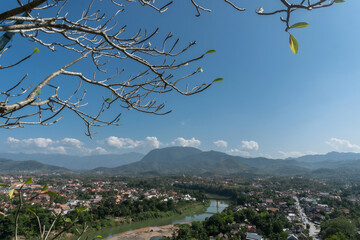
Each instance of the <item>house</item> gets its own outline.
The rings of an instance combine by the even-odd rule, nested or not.
[[[345,208],[341,210],[346,214],[350,214],[350,210]]]
[[[293,233],[290,229],[286,228],[284,229],[282,230],[290,235],[293,235]]]
[[[298,240],[298,239],[295,235],[291,234],[287,239],[288,240]]]
[[[246,240],[264,240],[264,238],[262,237],[263,236],[255,233],[247,233],[246,238]]]
[[[58,214],[62,212],[62,210],[58,208],[54,209],[53,208],[54,213]]]
[[[294,221],[297,219],[297,215],[294,213],[289,213],[287,217],[289,221],[293,222]]]
[[[277,208],[267,208],[268,211],[275,212],[279,211],[279,209]]]

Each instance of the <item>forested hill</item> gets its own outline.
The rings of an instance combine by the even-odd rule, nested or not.
[[[40,162],[44,164],[52,165],[69,169],[74,170],[88,170],[93,169],[99,167],[116,167],[127,164],[135,162],[141,160],[144,156],[143,154],[134,152],[130,152],[132,153],[120,154],[91,155],[89,156],[77,156],[61,154],[37,154],[15,153],[0,153],[0,158],[5,158],[20,161],[34,160]]]
[[[21,172],[28,172],[49,173],[70,173],[71,171],[65,168],[50,165],[44,164],[41,163],[33,160],[25,161],[15,161],[7,159],[0,158],[0,173]]]
[[[121,155],[99,155],[79,157],[62,155],[31,155],[33,160],[21,161],[14,161],[0,156],[0,172],[23,171],[61,172],[66,173],[72,170],[89,170],[85,173],[90,173],[118,175],[182,175],[233,176],[299,176],[325,178],[360,178],[360,154],[352,153],[341,153],[333,152],[322,155],[309,155],[293,159],[272,159],[260,157],[256,158],[247,158],[229,155],[223,152],[211,151],[202,151],[196,148],[188,147],[170,147],[166,148],[153,150],[143,157],[142,154],[133,153]],[[22,156],[25,160],[30,155],[13,154],[13,156]]]
[[[151,151],[140,161],[114,168],[95,168],[92,172],[104,174],[129,175],[139,174],[156,175],[177,175],[181,174],[190,175],[215,175],[230,176],[234,175],[245,176],[260,176],[269,175],[327,177],[331,175],[335,177],[340,176],[347,176],[356,177],[359,170],[360,172],[360,154],[338,153],[331,153],[324,155],[315,155],[313,162],[310,155],[294,159],[273,159],[258,157],[260,158],[247,158],[229,155],[223,152],[211,151],[202,151],[198,149],[190,147],[168,147],[170,148],[156,149]]]
[[[330,152],[326,154],[306,155],[301,157],[295,158],[297,161],[303,162],[307,162],[311,163],[329,161],[343,161],[356,160],[360,160],[360,153],[346,152]],[[293,159],[295,159],[294,158],[290,158]]]
[[[149,152],[141,161],[115,168],[98,168],[93,171],[113,174],[153,174],[158,175],[171,174],[169,175],[184,174],[201,175],[205,174],[212,175],[251,175],[255,173],[280,173],[278,172],[294,173],[307,170],[297,165],[297,161],[289,161],[260,158],[245,158],[236,156],[232,156],[222,152],[212,151],[203,152],[198,149],[190,147],[172,147],[168,148],[158,149]]]

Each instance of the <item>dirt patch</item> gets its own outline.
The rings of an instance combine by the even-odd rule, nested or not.
[[[173,232],[174,232],[179,229],[178,227],[171,224],[172,225],[167,225],[156,227],[148,227],[122,233],[110,238],[109,240],[133,239],[139,239],[150,240],[150,238],[155,237],[168,237],[172,236]]]

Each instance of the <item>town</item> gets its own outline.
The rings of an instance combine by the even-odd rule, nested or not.
[[[338,221],[344,222],[348,221],[352,232],[347,234],[357,235],[357,226],[351,222],[352,217],[360,213],[357,209],[359,202],[359,195],[356,191],[357,185],[336,186],[320,181],[301,178],[256,178],[252,179],[236,178],[223,178],[183,177],[134,178],[106,177],[89,180],[92,178],[43,175],[31,178],[33,183],[24,185],[22,189],[24,201],[28,206],[46,209],[50,217],[59,214],[75,219],[76,209],[85,208],[83,219],[77,223],[82,224],[88,219],[93,230],[99,230],[105,227],[121,225],[165,217],[174,214],[183,214],[186,209],[197,207],[205,207],[214,196],[220,196],[229,201],[228,207],[224,211],[216,213],[201,223],[209,239],[324,239],[338,233],[327,229]],[[0,226],[5,224],[6,220],[12,212],[16,211],[18,202],[9,200],[9,193],[13,187],[16,194],[23,183],[24,176],[1,176],[1,182],[10,186],[0,188]],[[191,227],[180,226],[177,233],[173,233],[173,239],[184,239],[181,234],[191,234]],[[34,230],[22,234],[34,234]]]

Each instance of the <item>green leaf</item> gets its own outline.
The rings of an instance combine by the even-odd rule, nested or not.
[[[217,51],[215,50],[208,50],[205,54],[211,53],[215,53]]]
[[[40,52],[38,48],[35,48],[33,52],[34,53],[39,53]]]
[[[14,189],[11,189],[8,194],[11,200],[14,196]]]
[[[300,22],[296,23],[289,27],[292,28],[304,28],[308,26],[310,24],[306,22]]]
[[[52,196],[58,198],[59,197],[58,194],[54,193],[56,192],[49,191],[44,193],[50,196]]]
[[[334,0],[334,3],[344,3],[346,1],[342,0]]]
[[[197,71],[201,70],[201,67],[198,67]]]
[[[102,236],[100,235],[95,236],[98,238],[102,238]]]
[[[113,100],[110,98],[105,99],[106,102],[109,102]]]
[[[79,213],[80,213],[88,209],[87,207],[81,207],[83,208],[78,208],[76,209],[78,214]]]
[[[38,88],[36,91],[36,96],[39,96],[41,93],[41,88]]]
[[[221,78],[216,78],[216,79],[212,81],[214,82],[223,81],[225,79]]]
[[[26,209],[35,215],[37,215],[35,210],[34,209],[30,207],[26,207]]]
[[[68,223],[72,223],[72,220],[69,218],[65,218],[64,221]]]
[[[0,187],[10,187],[10,185],[6,184],[0,184]]]
[[[291,34],[289,34],[289,44],[291,49],[295,55],[297,54],[298,50],[299,47],[298,42],[295,37]]]
[[[48,190],[49,186],[48,188],[48,184],[45,184],[43,188],[42,187],[41,191],[45,191]]]
[[[29,184],[33,183],[33,180],[30,176],[25,182],[25,184]]]

